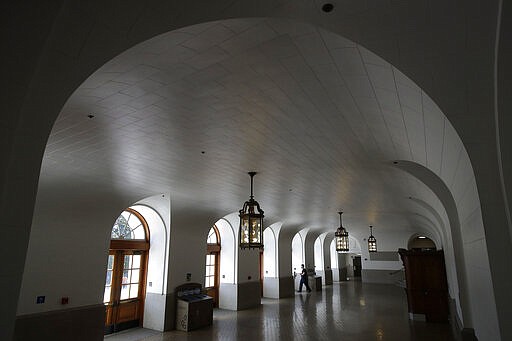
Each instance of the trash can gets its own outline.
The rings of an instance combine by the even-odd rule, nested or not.
[[[197,283],[187,283],[176,288],[177,301],[176,310],[176,330],[188,331],[211,325],[213,321],[213,298],[202,293],[201,288],[201,284]]]

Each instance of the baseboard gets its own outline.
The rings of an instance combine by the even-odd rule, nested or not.
[[[35,340],[42,341],[67,341],[71,340],[76,341],[102,341],[104,337],[105,306],[102,304],[79,307],[54,311],[17,316],[15,324],[14,340],[19,341],[31,341]]]

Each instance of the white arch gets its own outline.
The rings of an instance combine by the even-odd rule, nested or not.
[[[236,284],[236,268],[237,260],[236,254],[237,250],[236,245],[236,232],[231,223],[230,223],[229,215],[218,220],[215,224],[219,232],[221,249],[220,254],[220,283],[229,283]],[[220,297],[218,301],[222,301],[222,297]]]
[[[330,253],[331,265],[331,269],[338,269],[339,267],[339,260],[338,253],[336,250],[336,244],[335,239],[332,239],[330,243],[330,248],[329,246]]]
[[[320,234],[315,240],[314,245],[314,263],[315,271],[323,271],[324,267],[325,267],[323,253],[323,242]]]
[[[277,267],[278,265],[277,259],[278,255],[278,248],[276,235],[274,231],[270,226],[264,230],[263,234],[264,242],[264,277],[277,277],[278,271]]]
[[[292,240],[292,270],[292,274],[296,275],[295,274],[300,272],[300,266],[305,263],[305,259],[304,242],[303,236],[299,232],[294,235],[294,236]]]
[[[167,281],[168,283],[169,263],[170,233],[169,229],[170,223],[170,197],[169,193],[153,196],[141,200],[129,207],[141,214],[147,222],[150,235],[150,245],[148,261],[146,284],[146,292],[144,308],[144,327],[161,331],[165,330],[165,316],[162,312],[162,307],[165,307],[166,296],[168,292]]]

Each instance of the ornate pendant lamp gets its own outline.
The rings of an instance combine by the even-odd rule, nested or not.
[[[371,252],[377,252],[377,242],[375,237],[373,236],[372,231],[372,225],[370,225],[370,235],[368,238],[368,251]]]
[[[253,199],[253,178],[256,172],[249,172],[251,179],[251,192],[250,199],[244,203],[243,208],[239,211],[240,223],[239,232],[240,248],[244,249],[247,248],[263,248],[263,222],[264,212],[260,207],[258,202]]]
[[[349,242],[348,233],[346,229],[342,226],[342,219],[341,217],[343,212],[338,212],[340,217],[340,225],[338,229],[337,229],[335,233],[336,243],[336,251],[339,252],[348,252],[349,250]]]

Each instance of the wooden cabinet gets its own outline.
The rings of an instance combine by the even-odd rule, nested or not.
[[[400,249],[399,252],[405,268],[406,288],[410,318],[412,319],[425,320],[428,322],[447,322],[449,311],[448,299],[449,299],[443,251],[420,251]]]

